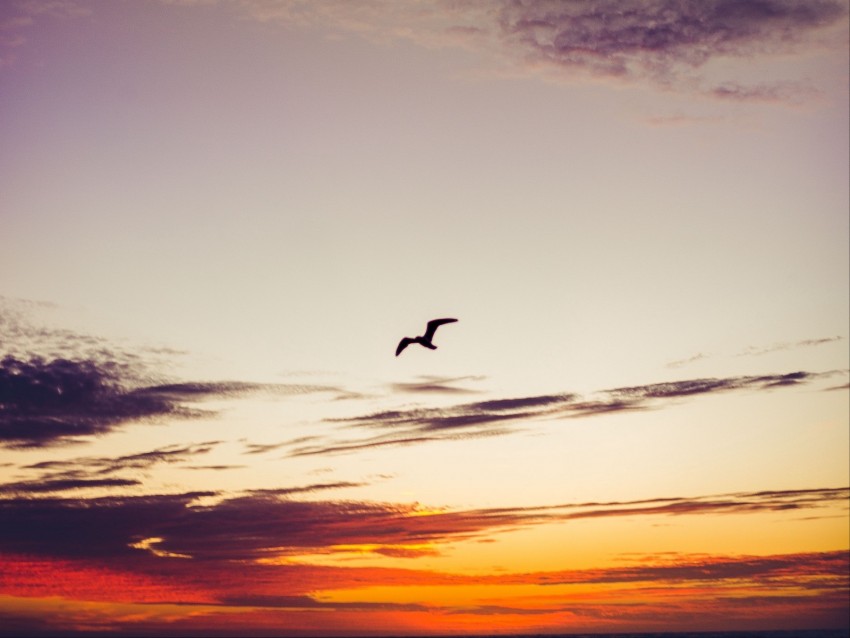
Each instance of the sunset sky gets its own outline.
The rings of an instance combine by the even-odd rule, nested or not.
[[[7,0],[0,7],[0,636],[103,632],[136,635],[227,635],[478,634],[835,628],[850,626],[850,320],[848,156],[848,4],[847,0]],[[413,344],[396,358],[395,346],[437,316],[459,319],[437,330],[434,352]]]

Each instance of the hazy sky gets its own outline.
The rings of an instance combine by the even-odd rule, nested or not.
[[[429,0],[391,1],[205,0],[8,0],[0,8],[0,372],[0,635],[66,630],[177,634],[479,633],[848,627],[849,451],[848,3],[843,0]],[[418,335],[435,316],[459,318],[437,332],[435,352],[414,345],[395,358],[399,338]]]

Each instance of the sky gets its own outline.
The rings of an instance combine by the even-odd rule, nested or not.
[[[847,630],[850,616],[850,279],[847,0],[362,0],[7,0],[0,10],[0,635],[392,635],[813,629]],[[395,357],[398,340],[422,334],[429,319],[457,318],[437,330],[432,351],[414,344]]]

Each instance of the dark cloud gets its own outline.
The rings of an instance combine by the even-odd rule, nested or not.
[[[744,59],[798,50],[818,29],[840,23],[848,11],[843,3],[833,0],[651,0],[577,0],[569,2],[552,2],[545,0],[513,0],[502,4],[497,16],[501,35],[509,45],[518,47],[530,61],[559,67],[567,72],[584,71],[596,76],[649,81],[668,88],[686,87],[695,70],[716,58],[733,57]],[[745,86],[728,81],[704,90],[707,94],[724,99],[743,100],[783,100],[796,88],[790,84]]]
[[[618,564],[602,568],[524,572],[493,571],[464,574],[429,571],[426,561],[410,562],[422,568],[375,567],[359,563],[324,565],[301,558],[350,552],[412,557],[430,556],[452,541],[492,539],[499,533],[545,522],[572,522],[582,514],[608,510],[614,517],[627,508],[642,516],[783,512],[782,506],[796,506],[799,511],[846,506],[849,490],[828,488],[712,495],[686,499],[656,498],[628,502],[580,503],[530,508],[500,508],[452,511],[422,510],[410,505],[343,501],[301,502],[270,494],[254,494],[201,506],[203,493],[124,498],[76,499],[0,499],[0,588],[6,596],[74,602],[64,605],[49,636],[58,634],[62,625],[92,627],[85,602],[122,606],[126,635],[176,633],[173,613],[155,625],[142,625],[155,605],[180,605],[197,624],[183,626],[184,635],[209,635],[212,627],[228,634],[251,634],[251,609],[280,613],[276,620],[306,613],[390,611],[428,614],[429,626],[436,614],[493,617],[526,614],[568,614],[571,621],[577,617],[645,619],[670,626],[670,618],[684,618],[683,626],[692,626],[695,613],[718,619],[754,606],[774,618],[794,618],[816,606],[835,618],[846,618],[849,558],[847,550],[758,556],[725,556],[666,553],[657,555],[621,556]],[[473,585],[480,594],[473,600],[444,600],[426,604],[376,600],[371,593],[358,600],[357,589],[384,588]],[[567,599],[547,586],[584,586],[581,600]],[[238,612],[228,632],[223,629],[228,607]],[[516,586],[526,586],[525,593],[513,598],[502,594]],[[366,616],[347,616],[344,622],[364,626]],[[347,590],[344,602],[323,592]],[[264,628],[272,616],[263,613]]]
[[[132,479],[112,478],[95,479],[91,478],[82,478],[76,479],[68,478],[66,479],[54,479],[30,481],[20,481],[0,485],[0,493],[45,493],[90,488],[128,487],[141,485],[140,481]]]
[[[118,376],[110,367],[91,361],[73,361],[62,359],[47,361],[36,357],[26,362],[7,355],[0,363],[0,442],[10,447],[38,447],[59,442],[68,442],[82,437],[105,433],[123,422],[165,415],[187,415],[187,411],[165,396],[123,390],[119,383]]]
[[[318,483],[305,486],[282,488],[270,488],[250,490],[251,494],[264,495],[287,496],[294,494],[315,492],[317,491],[366,486],[369,483],[359,482],[338,481],[340,482]]]
[[[788,512],[809,514],[823,507],[846,506],[850,488],[807,489],[601,503],[571,503],[549,506],[424,512],[412,505],[351,501],[296,501],[288,497],[299,493],[358,486],[357,483],[340,482],[274,490],[262,490],[202,506],[197,500],[200,496],[217,496],[211,492],[130,497],[105,497],[89,499],[51,498],[0,498],[0,551],[29,555],[101,558],[153,555],[158,557],[179,556],[205,560],[250,560],[308,553],[330,553],[361,545],[364,551],[397,556],[421,556],[437,551],[436,546],[464,539],[485,538],[497,532],[542,523],[607,517],[742,514]]]
[[[331,387],[237,382],[193,382],[132,387],[124,375],[125,365],[108,361],[30,358],[26,361],[7,355],[0,363],[0,444],[10,447],[40,447],[53,444],[74,442],[82,437],[104,434],[125,423],[147,419],[167,417],[190,417],[209,414],[189,405],[205,399],[242,396],[251,393],[284,394],[333,391]]]
[[[213,492],[195,492],[173,495],[156,495],[120,498],[108,497],[94,499],[44,498],[37,499],[25,498],[0,499],[0,547],[4,551],[70,557],[128,557],[139,551],[132,548],[131,544],[138,542],[150,535],[147,531],[160,525],[165,521],[179,521],[186,511],[189,503],[202,496],[214,496]]]

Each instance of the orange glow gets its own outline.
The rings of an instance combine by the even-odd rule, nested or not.
[[[368,627],[379,633],[512,633],[517,632],[654,630],[673,627],[719,629],[737,626],[774,627],[795,618],[807,617],[811,626],[840,626],[847,610],[848,553],[834,553],[756,557],[642,557],[630,566],[587,570],[493,574],[475,577],[424,571],[371,568],[330,568],[304,564],[272,565],[221,563],[207,566],[187,581],[171,569],[187,564],[185,559],[159,559],[159,576],[153,576],[152,566],[131,562],[122,570],[77,561],[32,559],[24,556],[5,556],[0,580],[4,606],[79,628],[119,628],[127,624],[137,628],[164,626],[201,629],[210,625],[258,630],[347,632],[351,627]]]

